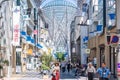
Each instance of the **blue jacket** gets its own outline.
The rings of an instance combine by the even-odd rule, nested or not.
[[[108,78],[109,74],[110,76],[110,71],[107,67],[103,68],[101,68],[103,67],[99,68],[98,67],[97,72],[100,76],[100,77],[107,78]]]

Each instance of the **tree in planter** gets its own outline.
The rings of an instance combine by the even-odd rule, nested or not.
[[[57,59],[61,62],[62,61],[64,61],[65,57],[64,58],[64,53],[62,52],[57,52],[56,55]]]
[[[50,67],[50,63],[53,59],[51,54],[48,54],[44,53],[40,58],[40,59],[42,62],[43,63],[48,67]]]
[[[9,61],[8,60],[4,60],[3,63],[8,66],[9,66]]]
[[[7,76],[8,72],[9,61],[7,60],[3,60],[2,62],[4,67],[4,71],[5,70],[3,74],[3,76]]]

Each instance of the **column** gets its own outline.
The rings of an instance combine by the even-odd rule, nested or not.
[[[119,6],[120,4],[120,0],[116,0],[116,25],[118,30],[119,28],[119,32],[118,36],[120,36],[120,10]],[[117,70],[118,80],[120,80],[120,39],[119,41],[119,46],[118,50],[117,63]]]

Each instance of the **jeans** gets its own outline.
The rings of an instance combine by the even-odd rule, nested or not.
[[[62,67],[62,72],[65,72],[65,67]]]
[[[88,80],[93,80],[94,74],[93,72],[88,72]]]

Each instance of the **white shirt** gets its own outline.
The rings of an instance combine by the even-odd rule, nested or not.
[[[96,73],[96,71],[94,67],[92,65],[91,68],[88,66],[86,72],[86,73],[91,72]]]
[[[66,65],[65,61],[64,63],[63,61],[61,64],[61,67],[65,67]]]
[[[60,67],[59,66],[55,66],[54,69],[55,70],[59,70],[60,72]]]

